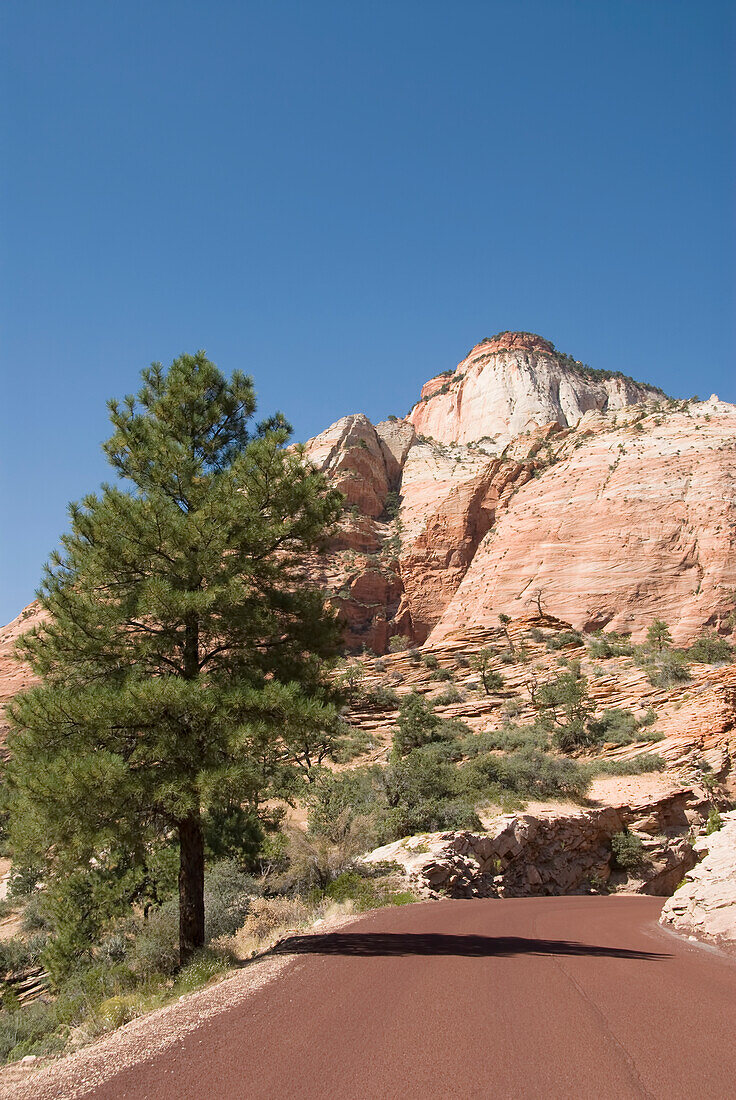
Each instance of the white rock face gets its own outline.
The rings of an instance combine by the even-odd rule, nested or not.
[[[706,853],[700,863],[687,874],[685,884],[676,891],[663,908],[660,920],[681,932],[736,944],[736,810],[722,815],[723,827],[718,831],[697,841],[694,846],[696,853]]]
[[[619,377],[602,378],[586,377],[581,366],[567,365],[547,341],[533,335],[508,333],[475,347],[450,375],[433,378],[423,388],[420,401],[412,410],[408,418],[418,433],[442,442],[466,443],[490,437],[500,448],[519,435],[554,421],[564,427],[575,425],[586,412],[615,410],[661,397],[653,388]]]

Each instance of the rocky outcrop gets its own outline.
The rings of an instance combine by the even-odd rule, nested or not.
[[[367,864],[396,863],[402,870],[410,887],[424,896],[479,897],[513,897],[572,894],[621,890],[667,897],[696,860],[688,834],[704,828],[709,804],[701,791],[684,788],[638,806],[612,806],[570,814],[525,814],[501,815],[487,835],[465,831],[420,835],[385,845],[363,858]],[[627,832],[640,842],[641,864],[627,871],[617,866],[612,850],[612,837]]]
[[[678,888],[665,904],[660,919],[665,924],[683,933],[730,946],[736,946],[736,810],[722,815],[722,828],[696,841],[694,848],[701,861],[687,873],[684,884]]]
[[[690,410],[648,414],[641,418],[619,417],[618,423],[598,415],[586,419],[555,448],[550,466],[520,488],[480,544],[453,600],[445,605],[431,638],[435,642],[452,635],[459,627],[492,625],[500,612],[515,618],[526,613],[537,595],[545,611],[586,630],[606,628],[631,632],[638,641],[654,618],[665,619],[678,643],[688,643],[707,626],[732,631],[736,580],[736,516],[733,487],[736,482],[736,406],[702,404]]]
[[[28,667],[16,659],[15,651],[18,638],[42,620],[44,614],[36,601],[29,605],[10,623],[0,630],[0,747],[4,744],[7,734],[7,723],[4,717],[4,709],[9,700],[19,691],[32,685],[33,677]]]
[[[387,586],[388,603],[371,611],[345,603],[348,648],[356,649],[401,632],[416,643],[439,644],[465,630],[492,628],[501,612],[519,620],[535,606],[577,628],[628,631],[639,641],[655,617],[666,620],[677,643],[686,644],[706,628],[732,633],[736,579],[736,527],[733,486],[736,482],[736,407],[712,399],[701,404],[671,402],[652,388],[586,368],[557,353],[549,342],[529,333],[506,333],[477,345],[456,371],[431,379],[407,421],[387,420],[374,428],[364,416],[347,416],[307,444],[307,454],[345,495],[349,509],[332,549],[329,571],[344,600],[355,575],[333,556],[342,551],[366,555],[375,569],[377,555],[399,578],[399,600],[393,583]],[[388,507],[389,493],[398,494],[400,513],[397,521]]]
[[[517,436],[552,421],[564,426],[574,425],[587,411],[610,411],[663,396],[661,392],[620,375],[606,376],[557,353],[550,342],[534,334],[506,332],[475,345],[454,371],[432,379],[424,386],[420,399],[408,418],[418,433],[442,442],[466,443],[486,438],[494,440],[500,448]]]

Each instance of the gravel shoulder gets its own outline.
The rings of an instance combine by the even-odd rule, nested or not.
[[[73,1100],[87,1094],[123,1069],[157,1056],[181,1041],[183,1037],[220,1012],[237,1006],[274,979],[294,961],[290,958],[267,956],[229,974],[217,983],[187,995],[179,1001],[139,1017],[71,1054],[38,1068],[32,1063],[13,1063],[0,1071],[0,1098],[11,1100]]]

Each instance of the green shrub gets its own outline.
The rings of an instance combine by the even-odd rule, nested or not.
[[[398,634],[391,637],[389,641],[389,651],[392,653],[400,652],[409,648],[411,644],[411,639],[407,636]]]
[[[556,756],[529,748],[520,750],[508,756],[501,756],[493,754],[479,755],[469,762],[463,770],[463,777],[468,789],[480,796],[494,793],[499,790],[514,793],[522,797],[536,797],[559,796],[581,799],[589,789],[592,769],[569,758]]]
[[[364,691],[364,702],[369,706],[385,708],[393,708],[399,705],[399,695],[393,690],[382,685],[378,685]]]
[[[428,653],[423,656],[422,660],[424,665],[429,669],[437,669],[439,664],[438,659],[433,653]]]
[[[415,692],[404,697],[400,705],[397,726],[392,739],[393,756],[404,757],[413,750],[433,743],[456,740],[469,732],[468,727],[457,719],[443,719],[434,712],[434,704]]]
[[[434,681],[452,681],[452,673],[450,669],[444,667],[440,667],[430,672],[429,680]]]
[[[55,1053],[65,1045],[66,1031],[60,1031],[53,1005],[37,1002],[11,1012],[6,1010],[0,1012],[0,1062],[15,1061],[27,1055],[41,1055]]]
[[[439,706],[444,706],[459,702],[462,698],[462,695],[456,686],[453,684],[446,688],[443,692],[434,699],[434,703]]]
[[[465,738],[462,743],[463,753],[470,758],[493,751],[515,752],[524,749],[532,749],[543,750],[548,747],[549,739],[548,733],[542,728],[536,725],[528,726],[508,726],[498,730],[486,731]]]
[[[130,955],[131,961],[137,972],[143,976],[158,974],[171,975],[178,969],[179,959],[178,899],[172,899],[150,915],[133,942]]]
[[[636,775],[662,771],[666,769],[666,762],[659,754],[643,753],[635,757],[627,760],[601,760],[596,762],[594,766],[597,774],[616,776]]]
[[[248,912],[252,896],[256,891],[256,884],[252,877],[244,873],[239,863],[235,860],[226,860],[212,865],[206,870],[204,895],[205,905],[205,933],[208,942],[221,936],[234,934],[244,922]]]
[[[711,808],[708,817],[705,831],[706,835],[710,835],[715,832],[719,831],[723,825],[722,817],[716,808]]]
[[[730,661],[733,656],[733,648],[726,639],[713,632],[702,635],[690,647],[688,653],[689,658],[700,663],[714,663]]]
[[[644,860],[643,844],[640,838],[632,834],[627,830],[614,834],[611,838],[611,847],[613,863],[616,868],[625,871],[632,871],[640,868]]]
[[[591,657],[603,659],[624,656],[631,656],[634,651],[629,635],[612,632],[596,634],[589,642],[589,652]]]
[[[654,663],[650,663],[647,667],[647,673],[649,681],[654,687],[668,688],[680,683],[690,681],[691,675],[687,663],[686,655],[682,651],[674,650],[663,650]]]
[[[584,641],[582,633],[576,630],[564,630],[547,636],[546,643],[548,650],[558,650],[572,645],[577,646],[582,645]]]

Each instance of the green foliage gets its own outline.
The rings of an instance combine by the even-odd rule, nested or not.
[[[369,768],[357,768],[337,774],[325,770],[310,787],[306,796],[309,830],[315,835],[336,844],[341,842],[356,822],[368,819],[377,809],[377,792],[374,770]]]
[[[433,670],[437,669],[439,665],[438,659],[435,654],[430,653],[426,653],[422,658],[423,663],[428,669]]]
[[[48,617],[21,639],[20,651],[42,683],[16,697],[11,707],[11,842],[19,864],[42,865],[51,882],[75,881],[94,861],[104,879],[145,880],[149,853],[173,834],[180,836],[181,957],[203,944],[203,815],[239,805],[256,815],[267,800],[295,789],[298,768],[307,773],[330,751],[337,729],[336,701],[319,659],[333,655],[341,637],[335,616],[325,609],[323,595],[302,581],[303,554],[319,549],[340,515],[341,499],[296,449],[287,449],[289,427],[280,415],[249,430],[255,404],[252,381],[237,371],[228,381],[202,352],[145,370],[140,394],[109,405],[114,432],[104,449],[123,486],[106,485],[70,508],[70,527],[45,572],[39,597]],[[79,885],[83,933],[72,931],[66,918],[57,919],[51,965],[58,974],[87,952],[87,937],[97,935],[96,898]]]
[[[717,808],[713,807],[709,812],[705,832],[706,835],[710,835],[715,832],[720,831],[723,825],[723,820]]]
[[[562,797],[583,798],[589,787],[591,778],[591,769],[571,759],[540,752],[533,748],[523,748],[505,757],[491,753],[477,756],[467,764],[462,775],[467,788],[478,796],[492,797],[500,791],[511,792],[522,797]]]
[[[632,655],[634,651],[629,635],[612,632],[596,634],[589,642],[589,651],[592,658],[607,658]]]
[[[672,644],[672,637],[668,625],[663,620],[655,619],[648,628],[647,635],[647,641],[649,645],[654,651],[659,653]]]
[[[461,701],[462,696],[458,688],[453,683],[441,693],[434,698],[434,703],[439,706],[447,706]]]
[[[383,685],[379,685],[366,689],[363,693],[362,700],[366,705],[381,708],[394,708],[399,705],[399,696],[394,690]]]
[[[409,648],[411,644],[411,639],[405,635],[398,634],[390,637],[388,649],[392,653],[403,651]]]
[[[591,729],[591,720],[593,709],[588,692],[587,678],[581,675],[577,665],[553,680],[541,686],[535,694],[534,702],[539,714],[539,721],[552,733],[555,744],[564,752],[571,752],[592,746],[596,740],[596,735]]]
[[[688,651],[689,658],[700,663],[716,663],[730,661],[733,657],[733,648],[727,640],[714,632],[704,634],[692,644]]]
[[[338,902],[352,901],[355,909],[359,912],[391,905],[406,905],[419,900],[411,891],[398,889],[389,882],[380,882],[359,871],[344,872],[327,885],[323,892],[322,897]]]
[[[487,647],[482,649],[470,659],[471,669],[479,673],[484,690],[487,695],[501,691],[504,685],[504,681],[502,675],[491,667],[492,660],[499,655],[492,648]]]
[[[402,700],[392,743],[392,752],[395,757],[404,757],[415,749],[434,743],[453,741],[468,733],[468,727],[457,719],[443,719],[435,713],[433,704],[417,693],[411,693]]]
[[[429,676],[429,680],[434,681],[452,681],[452,674],[451,670],[445,667],[438,667],[431,672]]]
[[[0,1062],[16,1061],[28,1055],[36,1055],[53,1054],[64,1047],[67,1035],[58,1031],[58,1025],[53,1006],[45,1003],[36,1003],[23,1008],[0,1012]]]
[[[509,725],[498,730],[486,731],[466,737],[462,743],[463,754],[469,758],[493,751],[515,752],[526,749],[547,750],[549,743],[549,733],[538,724],[528,726],[517,726]]]
[[[658,736],[646,731],[644,722],[637,719],[633,712],[627,708],[610,708],[604,710],[600,716],[590,720],[589,727],[592,734],[597,741],[623,745],[629,744],[640,740],[658,739]]]
[[[628,831],[627,830],[614,834],[611,838],[612,864],[618,869],[626,871],[634,871],[641,867],[644,861],[644,851],[641,839]]]
[[[676,650],[662,650],[654,660],[646,664],[648,678],[653,687],[668,688],[680,683],[690,681],[691,675],[687,663],[687,658],[684,652]]]
[[[564,630],[549,635],[546,640],[546,645],[549,650],[559,650],[571,646],[581,646],[584,642],[582,633],[576,630]]]
[[[394,760],[379,774],[379,781],[385,803],[380,822],[380,835],[383,842],[422,832],[481,827],[472,798],[464,791],[460,773],[453,763],[441,759],[435,750],[437,746],[431,745],[426,748],[412,751],[406,757]]]
[[[666,769],[666,762],[659,754],[643,753],[630,759],[624,760],[604,760],[596,761],[594,765],[596,774],[618,776],[636,775],[662,771]]]
[[[243,924],[248,913],[252,897],[260,891],[254,879],[243,871],[241,864],[236,860],[230,859],[214,863],[208,870],[205,876],[204,898],[205,904],[205,924],[206,938],[208,942],[222,936],[234,934]]]

